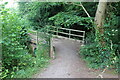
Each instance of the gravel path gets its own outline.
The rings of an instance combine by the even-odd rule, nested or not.
[[[97,75],[101,72],[96,71],[98,72],[89,69],[86,65],[84,61],[81,60],[79,55],[78,52],[79,48],[81,44],[78,42],[62,39],[57,39],[57,38],[53,40],[54,42],[56,57],[56,59],[52,60],[51,59],[51,64],[49,66],[39,73],[35,75],[35,78],[97,78]],[[103,76],[105,78],[117,78],[118,76],[116,75],[104,73]]]

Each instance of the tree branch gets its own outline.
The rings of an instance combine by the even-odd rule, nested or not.
[[[88,17],[91,18],[90,14],[88,12],[82,4],[80,1],[80,5],[78,4],[76,4],[72,2],[71,3],[78,6],[81,6],[83,10],[84,10]],[[90,18],[91,22],[93,22],[92,19],[91,20]]]
[[[83,9],[87,15],[87,16],[91,18],[89,14],[85,8],[80,1],[80,5]]]

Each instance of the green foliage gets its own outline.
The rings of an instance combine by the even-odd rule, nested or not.
[[[14,76],[14,78],[29,78],[33,76],[33,74],[34,74],[41,70],[41,68],[42,68],[46,67],[49,63],[49,55],[48,54],[49,50],[48,46],[49,47],[48,45],[41,43],[40,42],[40,46],[39,44],[37,48],[35,55],[36,53],[36,57],[31,57],[31,56],[27,58],[26,57],[25,55],[25,59],[23,63],[20,64],[24,65],[21,67],[24,67],[19,70],[17,71],[16,72]]]
[[[80,52],[83,57],[88,64],[91,68],[98,68],[96,69],[101,68],[109,67],[112,68],[116,68],[116,70],[119,68],[118,63],[119,65],[119,60],[120,56],[119,58],[120,55],[118,51],[119,41],[117,36],[117,38],[116,37],[117,35],[117,30],[114,31],[114,29],[110,29],[110,32],[106,30],[104,34],[104,36],[98,33],[97,36],[93,36],[94,34],[89,35],[90,37],[88,39],[89,43],[88,43],[83,47],[81,48]],[[101,37],[103,38],[105,42],[105,46],[104,47],[101,43],[100,45],[100,41],[99,41]],[[112,37],[110,37],[111,34]],[[116,40],[114,40],[115,38],[116,38]],[[114,32],[114,36],[113,34]],[[109,37],[108,35],[109,34]]]
[[[108,37],[105,38],[106,40],[104,48],[100,43],[99,45],[99,41],[94,41],[94,42],[87,45],[87,44],[83,47],[81,48],[80,53],[91,68],[98,68],[96,69],[100,68],[104,68],[106,67],[115,68],[117,70],[119,69],[119,65],[118,67],[120,57],[118,56],[120,56],[118,48],[119,46],[119,44],[113,43],[114,38],[113,37],[111,41]],[[99,40],[98,37],[97,39]]]
[[[45,2],[44,3],[40,2],[25,2],[27,3],[20,2],[19,5],[20,14],[24,14],[24,18],[26,15],[27,19],[29,19],[32,23],[32,25],[36,26],[38,26],[34,28],[39,28],[43,27],[42,28],[46,25],[57,25],[61,26],[62,24],[62,27],[70,27],[74,25],[76,22],[78,25],[82,25],[87,26],[91,24],[89,17],[88,19],[86,13],[84,11],[81,6],[79,6],[69,3],[59,2],[61,3],[57,2],[53,3]],[[92,13],[96,11],[96,3],[83,3],[85,7],[86,7],[88,11],[91,15],[93,17],[95,13],[93,15]],[[90,9],[86,6],[91,6],[91,9]],[[86,24],[88,25],[85,25]]]
[[[2,26],[1,25],[0,27],[2,27],[2,41],[0,41],[0,45],[2,45],[2,66],[0,67],[2,70],[0,74],[0,78],[2,79],[7,78],[18,78],[27,77],[31,75],[37,71],[40,68],[44,67],[48,61],[48,47],[38,47],[36,51],[36,57],[32,57],[32,56],[27,48],[28,46],[26,45],[27,41],[29,41],[30,38],[29,37],[27,34],[28,33],[27,31],[30,25],[29,26],[29,21],[25,19],[20,17],[20,16],[13,12],[12,12],[8,9],[4,8],[4,6],[3,4],[3,8],[0,9],[0,19]],[[30,73],[31,70],[34,71]],[[44,54],[47,53],[46,55]],[[30,74],[28,74],[29,72]],[[39,49],[40,48],[42,49]]]
[[[92,43],[91,45],[87,45],[83,47],[82,48],[80,52],[83,57],[87,62],[90,67],[92,68],[96,68],[96,69],[100,68],[111,67],[109,66],[114,65],[110,68],[117,68],[118,69],[119,58],[118,57],[115,53],[115,50],[111,50],[110,46],[109,48],[110,45],[106,45],[105,47],[101,47],[103,46],[96,44],[98,43]]]
[[[2,78],[7,77],[8,77],[8,74],[10,74],[9,77],[13,77],[14,72],[10,72],[12,71],[16,71],[15,66],[16,68],[19,64],[18,63],[22,62],[21,63],[25,61],[21,61],[22,59],[23,58],[24,60],[23,56],[25,56],[28,51],[25,48],[24,50],[25,45],[21,45],[21,38],[22,36],[20,35],[25,33],[20,31],[22,30],[22,28],[25,23],[24,22],[26,21],[17,16],[17,14],[13,13],[8,9],[6,9],[2,8],[1,13],[2,15],[0,16],[2,23],[1,21],[2,25],[2,42],[0,44],[2,44],[2,68],[3,66],[2,70],[3,70]]]
[[[0,46],[2,43],[2,73],[0,73],[1,78],[19,78],[23,77],[24,78],[29,77],[34,73],[40,69],[38,68],[43,68],[47,64],[49,59],[48,52],[49,44],[47,40],[49,40],[47,36],[43,35],[41,36],[42,40],[44,36],[46,42],[42,41],[38,47],[37,48],[35,53],[36,57],[32,57],[32,56],[27,48],[26,43],[30,39],[27,33],[28,26],[34,26],[35,29],[42,28],[41,32],[45,31],[47,30],[46,25],[55,25],[63,27],[68,27],[70,28],[76,24],[80,26],[81,25],[85,26],[83,27],[91,26],[90,17],[89,19],[80,5],[79,7],[79,2],[75,3],[67,2],[69,3],[60,2],[62,3],[36,2],[19,2],[19,11],[20,9],[19,15],[10,11],[9,9],[4,9],[6,2],[4,5],[0,5],[0,16],[2,27],[2,41],[0,41]],[[87,34],[86,42],[90,42],[87,44],[83,47],[82,47],[80,52],[84,59],[86,60],[90,67],[95,68],[105,68],[107,65],[108,67],[112,65],[112,68],[118,68],[117,64],[119,63],[119,57],[120,55],[118,50],[120,42],[118,37],[116,36],[119,36],[118,32],[120,29],[117,24],[117,20],[120,19],[118,16],[119,14],[119,5],[118,3],[116,4],[114,3],[110,5],[116,10],[113,13],[112,10],[106,13],[110,13],[109,15],[107,14],[107,17],[105,21],[104,30],[104,34],[100,34],[96,29],[96,34],[93,28],[91,32]],[[86,3],[82,3],[92,18],[95,16],[96,8],[97,3],[88,3],[84,2]],[[101,38],[103,38],[105,45],[104,47],[99,43]],[[29,31],[29,33],[32,32],[33,31]],[[115,4],[114,8],[113,4]]]
[[[119,46],[120,43],[119,38],[120,40],[119,34],[119,30],[120,30],[118,22],[120,18],[119,19],[119,15],[118,17],[115,12],[111,12],[108,10],[111,10],[111,6],[110,9],[108,8],[107,16],[105,20],[104,29],[103,27],[104,33],[102,34],[98,31],[100,30],[96,30],[96,34],[95,32],[90,32],[92,33],[87,35],[87,36],[91,36],[86,38],[89,43],[90,44],[86,43],[86,45],[80,50],[80,54],[84,57],[83,58],[88,64],[91,68],[105,68],[107,67],[112,68],[117,70],[118,73],[119,66],[118,66],[120,63],[119,64],[120,55],[119,51],[120,47]],[[101,42],[104,42],[102,45]],[[102,39],[103,41],[100,40]]]
[[[81,48],[81,53],[87,61],[91,67],[98,68],[103,68],[107,66],[113,65],[116,66],[118,62],[118,55],[119,57],[118,48],[119,38],[115,36],[119,36],[118,32],[119,30],[116,24],[117,24],[117,18],[119,14],[119,5],[118,3],[109,3],[108,5],[107,12],[106,16],[107,16],[105,21],[104,28],[104,34],[100,34],[99,31],[96,30],[96,32],[93,28],[87,29],[92,31],[89,32],[91,33],[86,32],[87,34],[86,41],[88,45],[84,46],[82,50]],[[44,2],[46,3],[37,2],[27,3],[27,2],[25,3],[20,3],[20,7],[19,8],[22,14],[24,14],[26,18],[30,20],[28,21],[31,21],[33,26],[38,26],[34,28],[38,28],[41,27],[43,28],[44,31],[46,29],[42,27],[45,27],[47,26],[45,25],[52,25],[56,26],[72,28],[75,26],[76,26],[75,28],[79,29],[78,27],[84,26],[85,27],[91,26],[92,24],[90,20],[84,11],[79,2],[74,3],[70,2],[64,3],[65,2],[57,3],[52,3]],[[92,18],[91,18],[92,20],[96,13],[97,5],[98,3],[91,3],[84,2],[83,5]],[[101,38],[103,38],[105,43],[105,46],[103,47],[100,42],[99,44]],[[111,4],[110,6],[109,4]]]
[[[1,76],[3,76],[3,78],[9,75],[6,74],[11,74],[11,76],[8,77],[12,77],[12,75],[14,73],[8,73],[13,70],[14,72],[13,68],[18,65],[19,62],[23,55],[25,55],[26,52],[27,54],[27,50],[26,50],[22,48],[26,45],[21,45],[20,42],[21,33],[20,31],[22,28],[23,20],[19,18],[16,14],[9,11],[9,9],[5,9],[3,8],[1,12],[2,15],[0,17],[1,17],[2,29],[2,43],[1,41],[2,47],[2,60],[3,74],[5,74]]]
[[[35,26],[40,26],[38,27],[34,27],[37,28],[42,27],[51,23],[48,19],[50,17],[56,14],[62,10],[62,3],[53,3],[43,2],[45,3],[37,2],[30,2],[22,3],[24,2],[19,2],[19,7],[20,5],[19,10],[20,8],[20,14],[24,14],[27,18],[29,20],[33,23],[31,24]]]
[[[75,13],[71,13],[67,12],[69,13],[65,12],[60,12],[62,13],[58,13],[58,14],[54,16],[49,18],[49,20],[52,20],[53,21],[55,25],[59,26],[70,27],[75,24],[75,23],[79,25],[83,25],[87,27],[89,24],[90,26],[91,21],[90,23],[90,18],[86,17],[82,17],[75,15],[73,14]]]

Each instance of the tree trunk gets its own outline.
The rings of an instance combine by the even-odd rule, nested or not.
[[[98,6],[96,13],[95,20],[95,25],[96,33],[98,36],[97,37],[104,34],[104,26],[103,28],[104,24],[105,16],[105,12],[107,5],[107,0],[100,0]],[[99,40],[100,42],[100,44],[104,45],[105,41],[104,43],[104,40],[102,36]]]

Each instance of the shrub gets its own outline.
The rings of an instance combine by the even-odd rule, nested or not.
[[[104,36],[103,38],[105,42],[105,45],[104,46],[100,44],[99,43],[98,38],[102,37],[101,36],[100,33],[97,37],[97,38],[95,36],[87,37],[87,41],[90,43],[86,43],[86,45],[81,48],[80,53],[83,57],[84,60],[88,63],[89,67],[98,69],[99,68],[104,68],[108,67],[111,68],[115,68],[116,70],[120,67],[118,67],[119,61],[119,57],[120,55],[118,51],[118,45],[120,44],[115,44],[119,42],[120,41],[114,42],[114,38],[117,34],[117,29],[116,31],[115,29],[116,33],[115,32],[111,32],[111,30],[113,31],[112,29],[108,31],[106,30],[105,34],[104,32]],[[108,36],[108,35],[109,32],[109,35],[112,35],[110,36]],[[114,35],[111,34],[115,33],[114,34]]]

